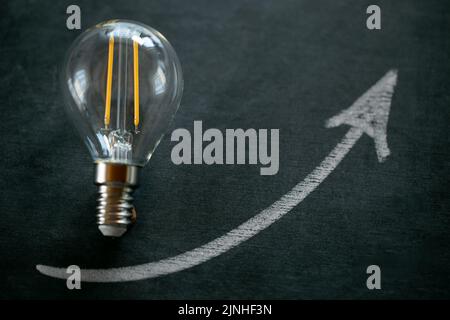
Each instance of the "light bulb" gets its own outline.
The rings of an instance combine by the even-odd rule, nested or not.
[[[120,237],[135,220],[136,215],[132,201],[132,194],[137,185],[139,168],[147,163],[171,122],[179,106],[183,88],[182,70],[175,51],[161,33],[141,23],[123,20],[111,20],[99,24],[87,30],[76,39],[67,54],[61,75],[66,111],[81,135],[95,163],[95,182],[99,187],[97,210],[97,222],[102,235]]]

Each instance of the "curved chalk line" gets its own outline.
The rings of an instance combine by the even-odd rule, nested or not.
[[[286,214],[301,202],[324,181],[343,159],[362,135],[366,133],[380,143],[374,143],[378,154],[383,156],[378,158],[382,162],[390,153],[385,140],[386,135],[385,131],[390,107],[391,98],[396,84],[397,74],[396,70],[391,70],[371,88],[364,94],[349,108],[350,112],[343,112],[327,123],[327,127],[332,127],[344,123],[352,126],[344,137],[321,163],[302,181],[296,185],[287,193],[270,206],[226,234],[197,248],[172,257],[153,262],[133,266],[105,269],[81,269],[81,280],[87,282],[118,282],[142,280],[166,275],[188,269],[220,255],[246,241],[268,227]],[[45,275],[56,278],[65,279],[70,275],[66,273],[66,269],[43,265],[36,265],[37,270]]]

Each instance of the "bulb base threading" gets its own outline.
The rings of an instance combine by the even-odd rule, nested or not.
[[[99,188],[99,192],[97,202],[97,223],[101,232],[104,236],[117,237],[122,236],[136,219],[136,212],[134,207],[132,194],[137,186],[138,171],[138,167],[129,165],[110,163],[105,163],[101,162],[96,164],[95,177],[95,183]]]

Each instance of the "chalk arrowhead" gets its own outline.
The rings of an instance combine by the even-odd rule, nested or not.
[[[389,70],[383,77],[361,96],[348,108],[344,110],[339,114],[329,119],[326,123],[327,128],[337,127],[344,124],[359,128],[374,139],[376,151],[379,162],[383,162],[391,154],[387,142],[387,136],[386,132],[388,119],[391,105],[391,101],[397,81],[397,70]]]

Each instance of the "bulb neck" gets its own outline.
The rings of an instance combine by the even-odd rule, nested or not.
[[[100,162],[95,164],[95,183],[98,187],[97,212],[97,221],[98,227],[104,236],[117,237],[122,236],[136,219],[136,212],[134,207],[132,194],[138,185],[138,174],[139,168],[136,166],[121,164]]]

